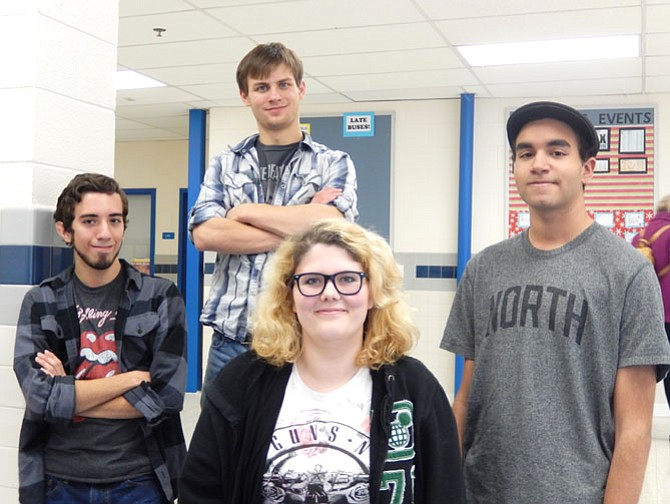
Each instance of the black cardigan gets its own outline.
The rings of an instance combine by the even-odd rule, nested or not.
[[[370,470],[370,504],[387,504],[392,502],[393,493],[404,489],[402,499],[394,502],[421,504],[464,503],[465,499],[460,453],[456,425],[446,394],[435,378],[421,362],[405,356],[396,363],[371,372],[373,381]],[[227,364],[217,378],[206,389],[205,402],[191,440],[179,485],[179,504],[262,504],[261,491],[267,453],[292,366],[273,367],[248,351]],[[398,407],[403,411],[403,423],[407,425],[407,412],[411,412],[410,443],[395,449],[388,445],[392,422],[397,421]]]

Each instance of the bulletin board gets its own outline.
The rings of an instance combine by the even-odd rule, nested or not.
[[[358,206],[359,214],[358,223],[390,240],[390,217],[392,128],[393,118],[391,114],[348,113],[341,116],[317,117],[301,117],[301,126],[309,132],[314,140],[331,148],[347,152],[353,161],[356,168],[358,187]],[[364,134],[351,135],[343,131],[343,124],[346,124],[346,118],[353,115],[357,116],[374,116],[374,126],[366,130]]]
[[[655,111],[653,107],[617,108],[580,110],[595,126],[600,142],[600,149],[597,156],[594,177],[586,184],[585,199],[588,213],[598,222],[629,241],[637,234],[654,215],[655,195]],[[528,208],[519,195],[515,185],[510,151],[508,174],[508,235],[513,236],[521,232],[529,226]]]

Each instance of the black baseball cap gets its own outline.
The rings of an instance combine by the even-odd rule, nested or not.
[[[599,150],[599,140],[594,127],[588,118],[573,108],[561,103],[545,101],[527,103],[515,110],[510,116],[507,122],[507,134],[509,143],[513,150],[517,136],[521,129],[530,122],[542,119],[554,119],[566,123],[575,133],[578,137],[580,142],[580,151],[584,151],[589,158],[595,156]]]

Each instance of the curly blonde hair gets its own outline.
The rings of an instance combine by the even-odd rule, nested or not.
[[[376,369],[383,365],[395,362],[413,347],[418,337],[418,331],[410,316],[410,310],[402,295],[402,276],[389,245],[381,236],[343,219],[330,219],[318,223],[303,233],[290,237],[281,244],[265,269],[262,288],[251,317],[252,350],[272,365],[279,367],[289,362],[295,362],[302,350],[302,329],[294,311],[293,290],[293,275],[305,254],[316,244],[333,245],[340,247],[361,264],[367,280],[373,306],[369,311],[364,326],[362,348],[357,357],[357,365]]]

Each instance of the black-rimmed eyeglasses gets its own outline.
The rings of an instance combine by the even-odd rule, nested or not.
[[[313,297],[321,295],[324,291],[328,281],[331,281],[337,292],[342,295],[349,296],[358,294],[362,288],[363,280],[366,276],[365,272],[353,271],[343,271],[330,275],[310,272],[293,275],[293,279],[298,288],[299,292],[306,297]]]

